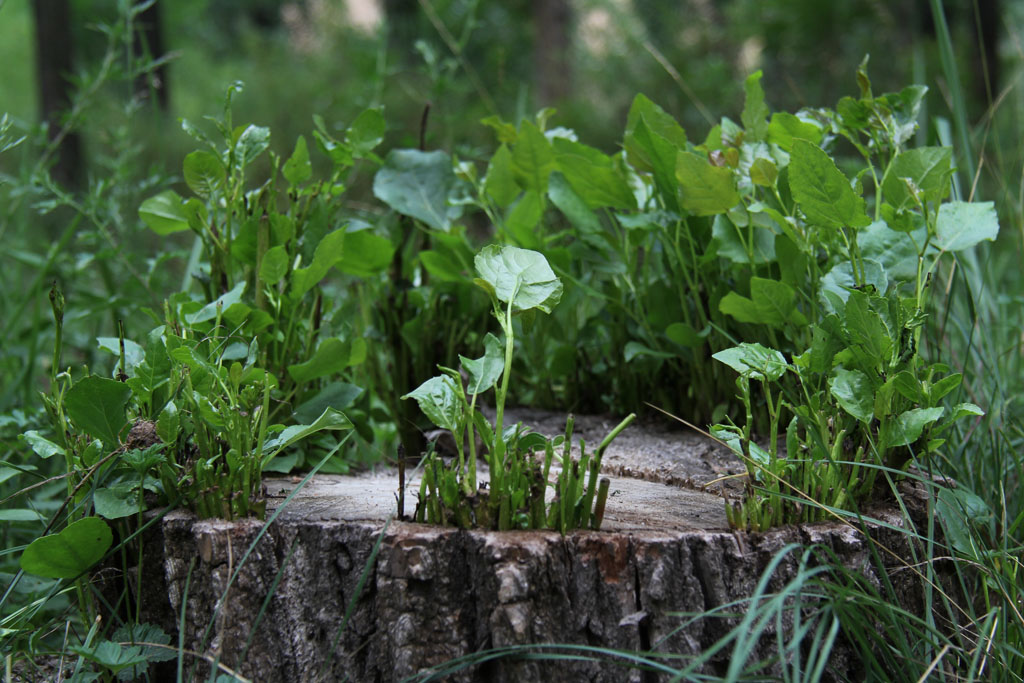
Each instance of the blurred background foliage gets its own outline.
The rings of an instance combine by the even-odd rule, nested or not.
[[[92,363],[95,337],[110,333],[123,318],[136,330],[180,282],[190,244],[185,234],[159,239],[135,220],[138,203],[169,182],[184,190],[179,163],[194,144],[177,121],[202,121],[232,81],[246,84],[235,98],[235,120],[272,128],[272,149],[286,157],[297,135],[310,133],[316,113],[339,135],[364,108],[382,106],[389,132],[381,149],[419,146],[424,107],[431,106],[422,144],[483,164],[495,146],[494,131],[478,122],[489,115],[515,122],[548,105],[558,110],[550,125],[574,129],[581,140],[610,153],[618,150],[629,104],[637,92],[647,94],[681,122],[691,140],[702,140],[721,115],[739,119],[745,76],[761,68],[769,105],[778,112],[829,104],[858,90],[853,74],[865,55],[875,53],[869,68],[876,93],[922,82],[930,88],[917,144],[950,144],[955,103],[960,103],[971,129],[969,159],[957,148],[964,194],[995,199],[1004,219],[1004,241],[1019,242],[1023,157],[1017,134],[1024,124],[1024,95],[1018,87],[1023,51],[1019,38],[1024,6],[993,0],[926,0],[821,2],[817,0],[295,0],[182,0],[152,3],[130,27],[121,26],[128,2],[112,0],[8,0],[0,3],[0,107],[32,141],[0,155],[0,231],[10,265],[3,274],[3,286],[29,296],[3,298],[0,411],[16,408],[33,398],[48,349],[49,310],[43,294],[51,282],[73,284],[68,363]],[[371,171],[351,177],[344,201],[353,211],[383,212],[370,193]],[[936,10],[945,14],[961,83],[948,84],[937,39]],[[994,272],[1011,272],[1021,253],[1016,249],[993,250]],[[59,146],[47,143],[46,120],[51,135],[67,127]],[[116,43],[117,30],[132,31],[135,39]],[[54,182],[40,181],[39,169],[48,167]],[[78,92],[69,113],[70,91]]]

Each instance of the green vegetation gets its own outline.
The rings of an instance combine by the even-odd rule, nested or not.
[[[196,74],[174,122],[141,99],[133,86],[161,65],[130,47],[143,5],[122,2],[97,14],[97,33],[55,137],[28,121],[32,107],[17,85],[0,121],[0,225],[7,257],[0,281],[1,378],[0,550],[0,644],[19,661],[59,652],[75,658],[76,680],[129,678],[168,658],[189,670],[167,634],[139,621],[139,585],[123,590],[114,624],[95,620],[112,609],[88,574],[103,562],[143,570],[142,533],[169,507],[186,506],[201,517],[265,517],[264,472],[348,472],[350,468],[397,463],[404,481],[430,423],[452,432],[457,454],[448,466],[428,447],[414,520],[483,528],[598,529],[608,489],[599,477],[603,449],[648,404],[710,429],[747,467],[746,494],[727,503],[728,518],[740,530],[835,518],[856,526],[867,505],[883,497],[899,505],[899,481],[912,480],[929,492],[928,528],[898,531],[914,541],[907,566],[928,607],[924,618],[904,611],[891,584],[872,585],[816,547],[805,550],[795,580],[769,594],[772,569],[792,548],[775,557],[753,597],[691,620],[745,615],[714,650],[684,662],[650,651],[496,649],[451,663],[451,670],[500,656],[596,658],[686,679],[724,647],[733,650],[729,677],[757,676],[779,662],[787,680],[820,679],[839,634],[852,645],[871,677],[917,680],[939,669],[950,678],[1020,680],[1024,629],[1020,614],[1021,446],[1021,157],[1016,143],[1024,100],[1015,84],[986,103],[967,99],[960,75],[966,58],[934,2],[936,43],[905,41],[871,66],[876,84],[919,81],[940,64],[952,114],[922,85],[876,95],[866,62],[788,56],[771,45],[806,41],[821,11],[853,26],[835,52],[864,54],[856,35],[894,30],[900,18],[872,23],[858,2],[821,10],[821,3],[733,2],[700,40],[657,43],[682,21],[596,1],[579,3],[592,31],[604,14],[623,31],[581,39],[580,79],[611,94],[529,114],[524,62],[486,49],[501,25],[529,34],[505,4],[451,1],[379,35],[301,13],[265,41],[248,15],[218,14],[201,44],[171,63],[171,81]],[[630,413],[595,450],[570,457],[573,421],[553,440],[505,422],[505,407],[518,404],[580,412]],[[84,135],[89,179],[76,189],[52,179],[62,138]],[[0,54],[14,55],[31,16],[26,3],[0,2]],[[782,618],[799,625],[773,662],[747,661],[755,641]],[[766,58],[738,78],[723,54],[728,47],[760,48]],[[955,561],[962,602],[937,588],[934,564],[939,557]],[[204,2],[165,5],[194,39]],[[0,61],[0,83],[25,83],[12,58]],[[352,46],[351,60],[317,48],[341,36]],[[301,81],[288,106],[264,93]],[[830,91],[840,64],[856,95]],[[781,69],[814,107],[779,85]],[[394,50],[394,38],[415,41],[415,56]],[[476,474],[481,454],[488,464],[488,488]],[[260,45],[251,64],[234,56]],[[900,62],[914,63],[917,77],[897,71]],[[493,395],[494,421],[481,409]]]

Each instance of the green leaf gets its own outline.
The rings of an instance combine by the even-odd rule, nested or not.
[[[64,406],[66,413],[77,426],[89,435],[102,441],[107,448],[112,449],[118,444],[120,434],[128,423],[125,413],[125,406],[131,396],[131,390],[125,383],[97,376],[91,376],[82,379],[73,385],[66,394]]]
[[[609,158],[597,150],[560,137],[553,142],[558,168],[578,195],[592,208],[608,207],[628,210],[636,208],[636,201],[626,179]]]
[[[522,197],[509,211],[505,221],[505,228],[518,244],[528,248],[535,248],[540,247],[542,243],[539,237],[534,233],[534,229],[540,221],[543,215],[544,208],[543,197],[531,189],[524,193]]]
[[[475,395],[483,392],[491,388],[501,376],[504,368],[504,347],[500,340],[489,332],[484,338],[485,350],[484,356],[478,359],[468,359],[460,355],[459,357],[463,367],[469,375],[467,386],[468,393]]]
[[[263,259],[260,264],[259,277],[261,281],[268,285],[276,285],[287,273],[289,262],[289,255],[287,250],[284,245],[277,245],[267,250],[264,254]]]
[[[925,226],[910,234],[893,230],[883,221],[877,221],[857,233],[857,243],[863,259],[879,262],[888,276],[898,281],[912,281],[917,277],[918,251],[916,244],[923,244],[928,236]]]
[[[39,512],[34,510],[21,508],[7,508],[5,509],[0,509],[0,522],[38,522],[46,520]]]
[[[339,373],[348,367],[350,362],[351,344],[335,337],[331,337],[322,341],[311,358],[304,362],[287,366],[288,372],[296,383],[302,384],[321,377]]]
[[[87,517],[72,523],[58,534],[52,534],[38,538],[27,547],[21,557],[20,564],[21,568],[28,573],[49,578],[75,578],[101,560],[112,543],[113,538],[109,525],[98,517]]]
[[[115,642],[104,640],[92,647],[78,646],[72,646],[68,649],[86,659],[100,665],[115,674],[125,669],[147,663],[149,659],[143,653],[142,647],[137,645],[125,646]]]
[[[556,171],[552,173],[549,179],[548,195],[552,202],[562,213],[574,227],[585,233],[593,234],[600,233],[602,229],[601,223],[597,215],[577,193],[562,174]]]
[[[778,179],[778,167],[769,159],[762,157],[757,157],[751,165],[749,174],[752,183],[765,187],[773,187]]]
[[[548,314],[559,301],[562,293],[562,283],[551,269],[543,255],[537,252],[509,246],[488,245],[475,258],[475,267],[482,280],[492,288],[499,301],[512,303],[514,308],[521,311],[537,308]]]
[[[468,276],[456,261],[443,252],[435,250],[423,250],[418,255],[421,263],[431,276],[437,280],[447,282],[465,282]]]
[[[665,333],[669,340],[679,345],[692,348],[698,348],[703,346],[706,336],[699,332],[689,324],[682,322],[676,322],[666,326]]]
[[[997,237],[999,229],[998,219],[993,202],[969,202],[953,201],[940,206],[937,220],[935,246],[944,251],[955,252],[970,248],[984,240],[992,241]]]
[[[747,77],[744,87],[745,91],[745,104],[741,116],[741,121],[746,132],[746,139],[752,141],[764,140],[767,136],[769,127],[768,118],[771,113],[765,102],[765,95],[761,85],[762,71],[758,70]]]
[[[833,293],[845,302],[849,297],[849,290],[855,288],[857,283],[854,277],[853,265],[848,261],[842,261],[835,266],[821,278],[821,291]],[[879,294],[884,294],[888,287],[888,279],[886,271],[878,262],[866,258],[862,260],[864,280],[864,284],[873,286]],[[834,312],[827,298],[822,297],[826,309],[830,312]]]
[[[376,108],[369,108],[360,113],[346,131],[345,140],[357,157],[362,157],[367,155],[383,141],[387,128],[386,122],[380,110]]]
[[[653,349],[637,341],[629,341],[624,346],[624,360],[628,363],[639,356],[644,356],[662,359],[668,359],[677,357],[677,354]]]
[[[897,209],[916,206],[905,179],[910,181],[920,194],[921,201],[938,201],[944,198],[949,192],[952,173],[952,149],[948,147],[922,147],[905,151],[896,156],[882,181],[883,191],[887,202]]]
[[[773,381],[779,379],[789,367],[784,357],[779,351],[765,347],[757,343],[742,343],[739,345],[713,354],[713,358],[729,366],[745,377],[762,381]]]
[[[716,252],[718,256],[737,264],[750,265],[770,263],[776,259],[775,247],[776,235],[771,230],[755,226],[751,228],[738,228],[726,214],[720,214],[715,216],[712,226],[712,235],[717,247]],[[748,255],[746,248],[745,240],[751,238],[751,231],[753,242],[753,255]]]
[[[232,306],[241,303],[246,287],[246,282],[242,281],[229,291],[215,300],[207,304],[202,308],[194,313],[185,315],[185,320],[190,324],[194,324],[214,320],[217,316],[218,306],[222,314]]]
[[[371,230],[367,229],[346,233],[341,260],[334,266],[340,271],[360,277],[370,277],[384,271],[391,264],[395,250],[389,239],[376,234]]]
[[[176,440],[180,429],[180,416],[176,405],[172,402],[168,402],[161,411],[157,420],[156,429],[158,438],[165,443],[173,444]]]
[[[453,221],[461,215],[461,206],[449,204],[448,197],[455,183],[455,178],[450,158],[444,151],[423,152],[412,149],[392,150],[374,179],[374,195],[397,212],[417,219],[434,229],[449,232]]]
[[[306,182],[312,178],[312,167],[309,156],[307,144],[304,136],[299,135],[296,141],[293,153],[283,165],[282,172],[289,185],[294,187]]]
[[[538,127],[529,121],[525,120],[520,125],[515,145],[512,151],[512,171],[519,182],[525,189],[533,190],[540,195],[547,193],[548,177],[555,168],[555,160],[551,144]]]
[[[785,112],[779,112],[772,115],[768,130],[768,142],[775,144],[787,151],[791,150],[796,139],[802,139],[808,141],[814,145],[818,145],[822,141],[823,131],[817,123],[802,119],[793,114]]]
[[[290,277],[291,287],[289,291],[289,297],[293,300],[297,301],[324,278],[329,270],[342,259],[346,233],[344,229],[340,228],[324,236],[316,247],[312,262],[308,267],[295,269]]]
[[[93,493],[93,500],[96,514],[106,519],[119,519],[135,514],[139,511],[141,496],[137,483],[131,482],[120,482],[110,486],[95,489]]]
[[[47,459],[51,456],[64,453],[64,449],[55,443],[43,437],[35,430],[30,430],[20,435],[20,439],[26,442],[35,453],[42,458]]]
[[[235,168],[240,170],[246,167],[269,147],[271,133],[269,128],[250,124],[240,134],[234,146],[234,156]]]
[[[275,438],[268,440],[264,445],[262,467],[267,470],[267,464],[284,449],[311,435],[325,430],[332,431],[352,429],[353,425],[350,420],[341,412],[332,408],[326,408],[323,412],[313,423],[306,425],[293,425],[284,429]]]
[[[222,162],[218,156],[208,151],[200,150],[189,153],[185,158],[183,164],[183,173],[185,181],[191,190],[201,197],[208,198],[224,185],[226,177],[226,172]]]
[[[789,169],[789,183],[793,196],[810,222],[833,228],[868,226],[870,220],[866,214],[863,198],[856,194],[847,179],[827,154],[817,146],[803,140],[796,140],[792,148]]]
[[[132,374],[137,365],[143,361],[145,357],[145,352],[142,346],[135,342],[129,339],[124,339],[125,357],[125,363],[127,374]],[[99,348],[110,353],[119,358],[120,358],[120,339],[117,337],[98,337],[96,341]]]
[[[892,426],[892,441],[888,442],[891,447],[905,446],[917,441],[926,427],[935,422],[943,415],[944,409],[940,407],[933,408],[917,408],[906,411],[898,416]]]
[[[506,145],[502,144],[491,158],[484,182],[484,189],[499,206],[505,209],[518,196],[519,190],[512,169],[512,154]]]
[[[849,370],[840,367],[836,369],[834,374],[829,383],[830,393],[844,410],[857,419],[867,424],[871,422],[874,412],[874,391],[869,378],[863,373],[857,370]]]
[[[415,390],[403,396],[402,399],[412,398],[416,400],[422,412],[438,427],[452,431],[456,431],[462,418],[463,408],[459,396],[459,391],[453,379],[446,375],[433,377],[422,384]]]
[[[972,540],[976,535],[979,528],[984,529],[993,517],[992,510],[982,498],[959,486],[955,488],[937,487],[937,500],[935,510],[942,523],[946,537],[955,549],[971,558],[976,558],[979,550],[979,543]]]
[[[696,215],[711,215],[724,213],[737,204],[740,198],[735,186],[732,169],[711,165],[705,158],[690,152],[680,152],[676,158],[675,175],[680,187],[681,207]]]
[[[796,309],[796,290],[784,282],[768,279],[753,277],[750,283],[751,299],[730,291],[719,303],[719,310],[741,322],[763,324],[780,327],[787,323],[802,325],[806,324],[806,318]]]
[[[140,205],[139,212],[140,219],[152,230],[159,235],[166,235],[176,232],[189,230],[188,215],[185,210],[183,200],[179,195],[172,190],[166,190],[159,194],[146,200]]]
[[[296,421],[300,423],[311,423],[328,408],[342,411],[352,405],[364,392],[362,388],[346,382],[333,382],[325,387],[314,396],[295,409],[294,416]]]
[[[687,140],[685,131],[673,117],[643,94],[637,94],[632,103],[627,118],[624,144],[630,163],[640,170],[657,173],[659,166],[670,175],[674,172],[675,158],[678,150],[686,148]]]

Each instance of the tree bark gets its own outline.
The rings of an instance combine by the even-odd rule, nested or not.
[[[53,179],[62,185],[73,186],[79,183],[81,175],[81,144],[78,134],[72,131],[61,136],[64,116],[71,106],[72,84],[68,78],[72,71],[72,41],[70,9],[68,0],[37,0],[32,3],[35,21],[37,79],[40,108],[40,119],[48,125],[48,134],[51,141],[57,143],[56,161],[51,171]]]

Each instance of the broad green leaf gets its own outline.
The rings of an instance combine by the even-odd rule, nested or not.
[[[6,508],[0,510],[0,522],[38,522],[46,520],[38,511],[22,508]]]
[[[386,122],[380,110],[376,108],[369,108],[360,113],[346,131],[345,140],[357,157],[362,157],[367,155],[383,141],[387,128]]]
[[[132,374],[137,365],[145,359],[145,352],[142,346],[132,340],[126,339],[124,341],[126,373]],[[110,353],[119,358],[120,358],[120,339],[116,337],[97,337],[97,344],[99,348]]]
[[[158,438],[165,443],[171,444],[175,443],[180,430],[181,420],[177,407],[174,402],[168,402],[161,411],[157,419],[156,428]]]
[[[693,348],[699,348],[704,344],[705,336],[690,325],[683,322],[676,322],[666,326],[665,333],[669,340],[682,346]]]
[[[874,391],[868,376],[857,370],[848,370],[841,367],[836,369],[834,375],[829,381],[830,392],[844,410],[854,417],[866,424],[872,422],[874,407]]]
[[[626,179],[607,156],[597,150],[573,141],[559,138],[553,142],[558,168],[578,195],[592,208],[608,207],[628,210],[636,208],[636,201]]]
[[[637,94],[629,111],[623,144],[630,164],[640,171],[652,173],[656,184],[667,209],[674,211],[678,209],[676,198],[676,157],[680,150],[686,149],[686,134],[674,118],[642,94]]]
[[[556,169],[554,155],[550,142],[538,127],[529,121],[523,120],[519,128],[516,141],[512,151],[512,170],[520,185],[526,189],[535,191],[540,195],[546,194],[549,174]]]
[[[296,421],[303,424],[312,422],[328,408],[342,411],[352,405],[364,392],[362,388],[346,382],[332,382],[311,398],[295,409],[294,416]]]
[[[119,442],[119,436],[128,423],[125,411],[125,406],[131,396],[131,390],[125,383],[97,376],[90,376],[80,380],[69,389],[65,397],[64,406],[66,413],[79,428],[89,435],[102,441],[108,448],[113,449]]]
[[[755,159],[751,165],[749,174],[751,180],[754,184],[766,187],[773,187],[778,177],[778,169],[774,162],[764,157],[760,157]]]
[[[910,234],[893,230],[883,221],[877,221],[857,233],[857,242],[862,258],[880,263],[887,276],[897,281],[911,281],[916,278],[918,263],[917,245],[924,244],[927,236],[927,231],[924,226]]]
[[[148,663],[148,658],[143,652],[142,647],[137,645],[123,646],[119,643],[105,640],[91,647],[79,646],[73,646],[68,648],[73,652],[92,662],[96,663],[115,674],[129,668]]]
[[[38,538],[27,547],[21,557],[20,564],[21,568],[28,573],[49,578],[75,578],[101,560],[110,546],[113,538],[108,524],[98,517],[87,517],[72,523],[58,534],[52,534]]]
[[[768,128],[768,142],[775,144],[785,150],[791,150],[796,139],[803,139],[817,146],[821,142],[823,135],[822,129],[817,123],[800,118],[793,114],[786,112],[777,112],[771,116],[771,121]]]
[[[817,146],[803,140],[796,140],[792,148],[789,169],[789,183],[793,196],[810,222],[833,228],[868,226],[870,220],[866,214],[863,198],[856,194],[845,176],[836,166],[828,154]]]
[[[97,515],[110,520],[123,518],[138,513],[141,497],[137,484],[132,482],[120,482],[110,486],[95,489],[93,493],[93,501],[95,509]]]
[[[575,191],[562,173],[556,171],[552,173],[549,179],[548,195],[554,205],[562,212],[572,225],[582,232],[591,234],[600,233],[602,229],[601,222],[597,215]]]
[[[350,363],[351,344],[335,337],[331,337],[321,342],[311,358],[304,362],[288,366],[288,373],[296,383],[302,384],[321,377],[339,373],[348,367]]]
[[[47,459],[52,456],[64,453],[64,449],[55,443],[43,437],[35,430],[30,430],[20,435],[20,439],[26,442],[35,453],[42,458]]]
[[[784,357],[779,351],[765,347],[757,343],[742,343],[739,345],[713,354],[713,358],[729,366],[745,377],[763,381],[773,381],[779,379],[789,367]]]
[[[341,259],[336,265],[337,269],[348,274],[363,277],[370,277],[385,270],[391,264],[394,253],[394,247],[389,240],[367,229],[346,233]]]
[[[269,128],[250,124],[240,134],[234,146],[234,156],[235,168],[243,169],[269,147],[271,132]]]
[[[628,363],[640,356],[644,356],[662,359],[668,359],[677,357],[677,354],[653,349],[637,341],[628,341],[624,347],[624,360]]]
[[[903,370],[890,379],[893,387],[902,396],[913,403],[921,403],[924,397],[922,389],[922,385],[920,381],[913,372],[907,370]]]
[[[762,71],[758,70],[747,77],[745,81],[745,102],[741,117],[741,121],[746,132],[746,139],[753,141],[760,141],[765,139],[768,134],[770,110],[765,103],[765,94],[761,85]]]
[[[723,213],[715,216],[712,226],[712,235],[717,247],[716,252],[718,256],[737,264],[754,265],[769,263],[776,259],[775,245],[776,235],[770,230],[754,225],[741,228],[736,226],[730,218]],[[748,254],[746,241],[752,238],[753,244],[753,254]]]
[[[139,212],[140,219],[152,230],[159,235],[166,235],[176,232],[189,230],[188,215],[185,210],[182,198],[172,190],[167,190],[146,200],[140,205]]]
[[[453,379],[446,375],[433,377],[422,384],[415,390],[403,396],[402,399],[412,398],[416,400],[422,412],[438,427],[452,431],[457,430],[463,414],[463,408],[459,396],[459,391]]]
[[[501,376],[504,368],[504,347],[501,341],[489,332],[484,338],[485,350],[484,356],[478,359],[469,359],[459,355],[462,366],[468,374],[467,389],[468,394],[479,394],[491,388]]]
[[[243,296],[246,288],[246,281],[240,282],[231,290],[205,306],[195,313],[185,315],[185,319],[188,323],[193,324],[214,320],[217,316],[219,307],[222,315],[226,311],[232,306],[241,302]]]
[[[937,201],[943,199],[949,192],[952,173],[952,149],[948,147],[922,147],[905,151],[896,156],[889,168],[882,182],[885,200],[897,209],[916,206],[905,179],[909,180],[918,191],[921,201]]]
[[[935,510],[942,523],[946,537],[955,549],[973,559],[977,557],[981,544],[973,540],[978,535],[978,529],[985,529],[993,516],[992,510],[982,498],[959,485],[957,488],[937,487],[937,499]]]
[[[208,198],[224,185],[226,177],[226,171],[220,158],[211,152],[203,150],[197,150],[186,155],[183,164],[183,173],[185,181],[191,190],[201,197]]]
[[[962,373],[954,373],[936,381],[929,389],[929,397],[932,404],[936,403],[956,388],[962,383]]]
[[[442,251],[432,250],[424,250],[418,254],[420,261],[429,274],[437,280],[447,282],[465,282],[468,276],[457,262]]]
[[[844,302],[849,298],[849,290],[856,287],[857,283],[854,277],[853,266],[849,261],[842,261],[835,266],[821,278],[821,293],[832,293]],[[864,284],[873,286],[879,294],[884,294],[888,288],[888,279],[886,271],[878,262],[864,258],[863,265]],[[829,312],[835,312],[829,298],[822,296],[822,301]]]
[[[352,429],[353,425],[343,413],[332,408],[326,408],[320,416],[311,424],[290,426],[281,431],[276,437],[267,441],[264,445],[263,467],[266,469],[268,463],[284,449],[311,435],[326,430],[332,431]]]
[[[512,169],[512,155],[507,146],[503,143],[491,158],[485,178],[484,185],[485,190],[500,207],[504,208],[511,204],[520,191],[515,179]]]
[[[676,160],[675,175],[679,185],[681,207],[696,215],[711,215],[724,213],[737,204],[740,199],[735,183],[732,170],[726,167],[713,166],[705,158],[690,152],[680,152]]]
[[[542,244],[541,239],[535,234],[534,229],[542,218],[544,209],[543,198],[535,191],[531,189],[525,192],[522,197],[509,211],[505,221],[505,227],[509,235],[519,244],[527,248],[539,248]]]
[[[297,300],[321,281],[330,269],[342,259],[346,235],[345,229],[341,228],[329,233],[320,241],[315,250],[312,262],[308,267],[295,269],[290,277],[291,287],[289,291],[289,297],[293,300]]]
[[[779,327],[787,323],[802,325],[806,324],[806,318],[796,309],[796,290],[784,282],[768,279],[753,277],[750,283],[751,299],[730,291],[719,303],[719,310],[741,322],[763,324]]]
[[[892,440],[888,445],[895,447],[908,445],[918,440],[926,427],[935,422],[942,416],[944,409],[940,407],[933,408],[917,408],[906,411],[898,416],[892,426]]]
[[[434,229],[449,232],[453,221],[461,215],[461,206],[449,204],[448,197],[456,181],[449,155],[442,151],[424,152],[414,149],[392,150],[374,179],[374,195],[397,212],[417,219]]]
[[[294,187],[308,181],[312,176],[312,167],[309,156],[307,144],[304,136],[299,135],[296,141],[294,149],[292,154],[284,164],[282,168],[282,172],[289,185]]]
[[[511,302],[514,308],[521,311],[537,308],[548,314],[559,301],[562,293],[562,284],[551,269],[543,255],[537,252],[508,246],[489,245],[478,253],[474,261],[476,269],[482,280],[492,288],[498,300],[506,303]]]
[[[289,262],[289,255],[284,245],[277,245],[267,250],[264,255],[260,265],[259,276],[260,280],[268,285],[276,285],[287,273]]]
[[[955,252],[970,248],[984,240],[992,241],[997,237],[999,229],[998,219],[993,202],[969,202],[953,201],[940,206],[937,220],[935,246],[944,251]]]

